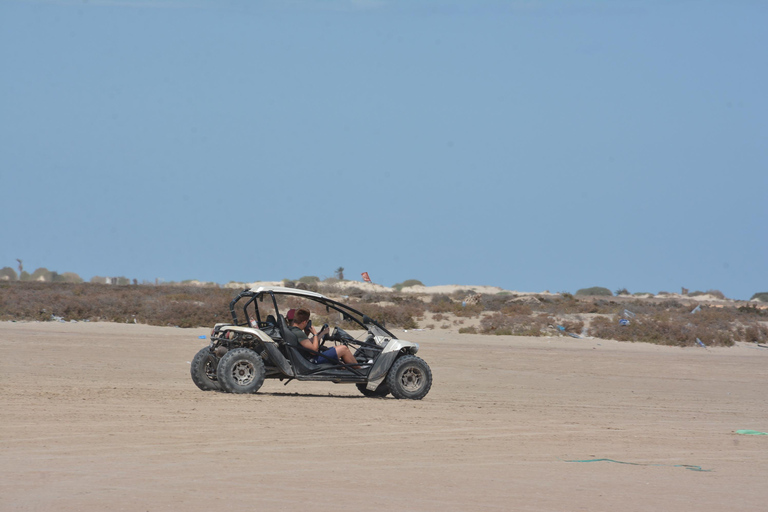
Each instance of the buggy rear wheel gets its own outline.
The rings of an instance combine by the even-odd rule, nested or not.
[[[254,393],[258,391],[262,385],[265,377],[265,370],[263,362],[261,358],[257,353],[250,349],[244,348],[238,348],[227,352],[220,360],[217,369],[217,377],[223,389],[228,392],[237,394]]]
[[[411,355],[407,355],[401,357],[394,362],[387,376],[386,382],[394,397],[400,399],[411,399],[418,400],[423,398],[430,390],[432,383],[432,377],[431,370],[425,361],[418,357]]]
[[[221,387],[216,375],[218,360],[208,347],[203,347],[194,357],[192,361],[190,370],[192,379],[199,389],[206,391],[219,391]]]

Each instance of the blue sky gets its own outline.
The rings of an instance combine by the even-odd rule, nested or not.
[[[341,265],[350,279],[367,270],[375,282],[390,285],[413,277],[427,284],[485,284],[526,291],[572,291],[593,285],[639,292],[719,289],[732,298],[745,298],[768,289],[768,3],[760,1],[585,0],[580,2],[524,0],[456,2],[390,0],[268,1],[64,1],[2,0],[0,14],[0,266],[34,268],[151,280],[253,281],[331,275]]]

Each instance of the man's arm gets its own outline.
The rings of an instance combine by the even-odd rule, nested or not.
[[[303,347],[317,352],[319,347],[319,337],[316,336],[311,339],[307,338],[300,340],[300,343]]]
[[[312,339],[307,338],[299,339],[300,344],[305,348],[318,352],[322,336],[317,333],[314,327],[310,327],[310,331],[313,336]],[[321,335],[326,333],[327,328],[321,331]]]

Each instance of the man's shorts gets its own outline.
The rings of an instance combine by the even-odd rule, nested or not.
[[[332,348],[327,349],[319,355],[311,359],[311,362],[317,364],[326,364],[330,363],[332,364],[338,362],[338,356],[335,347],[330,347]]]

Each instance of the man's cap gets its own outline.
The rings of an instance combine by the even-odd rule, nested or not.
[[[294,319],[295,311],[297,310],[293,309],[289,309],[286,315],[286,319],[288,320],[292,320]]]

